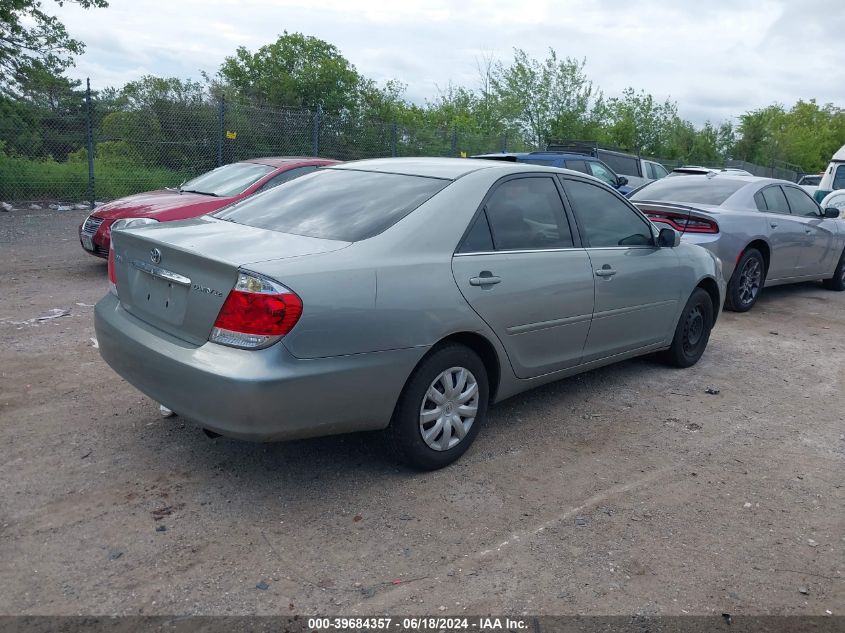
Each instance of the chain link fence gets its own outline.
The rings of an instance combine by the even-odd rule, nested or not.
[[[223,164],[263,156],[319,156],[343,160],[398,156],[469,156],[473,154],[524,149],[510,146],[507,137],[463,134],[455,130],[427,127],[414,127],[364,120],[349,114],[327,115],[318,110],[263,107],[244,102],[212,101],[175,102],[162,100],[142,108],[125,107],[109,110],[89,93],[76,114],[51,115],[47,110],[36,116],[0,119],[0,201],[90,203],[179,184],[185,180]]]

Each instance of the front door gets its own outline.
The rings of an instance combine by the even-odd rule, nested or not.
[[[564,187],[577,221],[581,237],[586,246],[595,279],[595,301],[594,312],[582,362],[600,359],[670,340],[674,332],[681,297],[681,287],[678,256],[674,249],[657,247],[651,224],[635,209],[619,196],[598,185],[564,177]]]
[[[519,378],[528,378],[574,366],[580,362],[593,310],[594,281],[590,260],[585,250],[576,246],[570,226],[564,211],[558,187],[553,176],[541,175],[505,179],[494,186],[454,257],[452,265],[454,277],[465,299],[495,333],[503,344],[515,373]]]
[[[801,188],[789,186],[782,186],[789,203],[792,217],[801,224],[805,236],[803,246],[800,250],[798,261],[798,274],[802,276],[811,275],[819,275],[832,273],[836,265],[840,253],[836,252],[836,220],[824,218],[818,204]]]

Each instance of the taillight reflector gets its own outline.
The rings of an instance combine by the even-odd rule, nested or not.
[[[690,217],[685,214],[668,212],[660,212],[647,210],[643,212],[651,219],[668,225],[680,232],[715,234],[719,232],[718,224],[714,221],[696,217]]]
[[[274,281],[253,274],[240,273],[237,285],[230,292],[220,310],[210,337],[210,341],[226,345],[250,349],[266,347],[274,343],[291,331],[301,316],[303,307],[301,300],[296,294]]]
[[[117,296],[115,263],[115,252],[112,244],[110,241],[110,245],[108,257],[108,270],[109,288],[109,292]]]

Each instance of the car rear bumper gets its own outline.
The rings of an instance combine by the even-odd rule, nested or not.
[[[210,343],[197,347],[161,332],[126,312],[113,295],[108,295],[95,306],[95,325],[101,356],[116,372],[145,394],[200,426],[225,436],[254,441],[274,441],[384,428],[388,424],[398,396],[413,368],[426,352],[425,347],[307,360],[294,358],[281,343],[258,351],[241,350]]]

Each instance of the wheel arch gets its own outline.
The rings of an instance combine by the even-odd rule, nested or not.
[[[724,297],[721,296],[717,282],[711,277],[705,277],[699,281],[696,288],[700,288],[707,292],[711,299],[713,306],[713,324],[714,326],[720,312],[721,302],[724,303]]]
[[[763,257],[765,269],[765,273],[767,276],[770,267],[771,255],[771,247],[763,238],[757,238],[749,243],[740,253],[737,259],[737,263],[744,253],[751,248],[753,248],[759,251]]]
[[[480,357],[488,374],[489,392],[489,402],[495,402],[498,393],[502,371],[500,359],[495,347],[486,337],[476,332],[463,331],[451,334],[443,338],[432,347],[430,353],[449,343],[456,343],[468,347]]]

